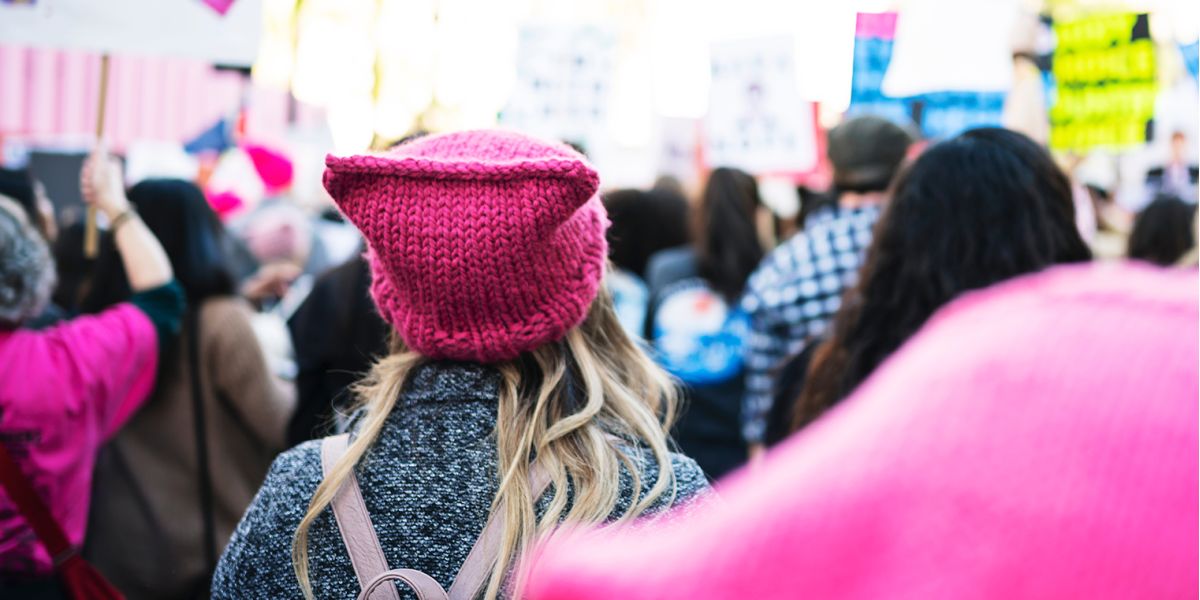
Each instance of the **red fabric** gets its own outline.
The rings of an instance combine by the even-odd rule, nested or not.
[[[56,569],[71,598],[78,600],[118,600],[124,597],[105,578],[88,563],[76,554],[66,555],[72,550],[65,534],[36,493],[29,481],[11,457],[4,445],[0,443],[0,485],[51,555],[55,557],[68,556]]]
[[[89,563],[77,555],[72,554],[58,569],[58,574],[70,596],[76,600],[123,600],[124,596]]]
[[[62,530],[49,514],[45,506],[26,477],[12,458],[4,444],[0,443],[0,483],[10,499],[45,546],[52,557],[59,555],[71,547]]]

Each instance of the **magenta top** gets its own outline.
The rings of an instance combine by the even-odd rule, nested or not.
[[[1198,422],[1198,281],[1195,269],[1175,271],[1132,265],[1087,265],[1058,268],[971,293],[946,307],[839,406],[770,453],[761,468],[736,474],[717,488],[723,499],[661,528],[561,537],[535,557],[526,597],[535,600],[690,598],[852,598],[1195,598],[1198,573]]]
[[[99,449],[147,398],[156,378],[158,341],[152,321],[133,304],[122,303],[96,315],[80,317],[41,331],[23,330],[0,332],[0,440],[22,467],[73,545],[81,545],[86,527],[95,458]],[[0,573],[50,574],[51,558],[4,493],[0,492]]]

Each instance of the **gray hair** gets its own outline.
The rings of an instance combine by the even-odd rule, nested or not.
[[[56,271],[53,259],[45,240],[29,222],[23,210],[15,201],[0,195],[0,329],[13,329],[39,314],[45,309],[56,283]]]

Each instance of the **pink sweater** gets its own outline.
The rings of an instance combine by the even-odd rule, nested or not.
[[[73,544],[81,545],[86,527],[94,461],[100,445],[118,429],[144,401],[153,387],[157,366],[157,340],[153,325],[145,314],[130,304],[120,304],[98,315],[81,317],[43,331],[18,330],[0,333],[0,439],[24,470]],[[51,559],[4,493],[0,490],[0,573],[49,574]]]
[[[738,473],[721,488],[725,501],[656,530],[567,535],[550,542],[534,559],[528,597],[537,600],[620,598],[1197,598],[1198,569],[1198,274],[1126,265],[1063,267],[966,296],[942,311],[841,406],[770,454],[760,470]]]

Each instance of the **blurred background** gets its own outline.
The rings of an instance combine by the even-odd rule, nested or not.
[[[573,143],[598,165],[605,187],[643,187],[668,174],[693,191],[707,167],[737,166],[769,181],[763,199],[785,220],[797,212],[799,199],[792,186],[818,190],[828,185],[823,132],[849,114],[882,114],[934,140],[976,125],[1008,125],[1049,144],[1076,177],[1103,190],[1130,212],[1146,204],[1145,173],[1171,160],[1173,135],[1190,165],[1197,155],[1197,37],[1200,3],[1186,0],[1100,1],[966,0],[849,1],[688,0],[110,0],[0,0],[0,160],[9,168],[29,167],[47,185],[61,220],[77,219],[78,192],[53,175],[74,167],[96,134],[101,54],[112,56],[104,132],[112,148],[125,155],[130,183],[152,176],[180,176],[198,181],[227,218],[251,209],[271,192],[246,156],[246,144],[265,146],[288,157],[294,170],[287,193],[298,204],[312,209],[328,205],[319,183],[324,154],[383,149],[410,133],[502,125]]]
[[[1027,427],[1024,413],[945,464],[979,461],[961,473],[1020,472],[1037,494],[1027,515],[1006,495],[927,483],[952,521],[913,520],[947,530],[981,529],[959,500],[1001,499],[997,513],[1038,525],[1028,544],[1007,539],[982,552],[969,537],[964,557],[1026,567],[1030,556],[1010,557],[1080,523],[1105,523],[1099,554],[1143,590],[1195,579],[1195,538],[1156,534],[1195,521],[1195,454],[1173,453],[1167,469],[1144,469],[1155,485],[1126,485],[1137,463],[1072,462],[1078,457],[1150,457],[1132,442],[1160,438],[1167,453],[1197,436],[1173,415],[1195,415],[1196,316],[1200,0],[0,0],[0,217],[0,339],[0,409],[9,408],[0,460],[13,439],[82,553],[131,598],[207,597],[218,555],[280,450],[348,428],[356,380],[389,351],[390,325],[378,316],[368,291],[379,268],[368,263],[361,234],[337,211],[321,183],[327,156],[382,152],[421,135],[475,128],[506,128],[573,145],[595,165],[609,222],[606,285],[623,330],[677,381],[684,408],[669,436],[712,482],[750,462],[849,395],[943,306],[965,293],[1058,265],[1125,258],[1190,269],[1190,313],[1162,308],[1184,304],[1176,274],[1116,266],[1097,270],[1113,291],[1080,277],[1081,297],[1054,305],[1067,325],[1037,338],[1037,348],[1014,347],[1021,335],[986,339],[997,327],[962,332],[953,342],[1018,356],[1008,369],[960,380],[975,385],[987,418],[942,423],[992,423],[1015,389],[1046,415],[1097,408],[1062,440]],[[43,551],[11,508],[0,501],[0,598],[40,597],[58,550]],[[612,338],[578,361],[568,343],[569,373],[529,418],[576,420],[576,376],[583,361],[603,364],[606,376],[640,353]],[[88,218],[81,194],[81,168],[99,138],[119,157],[132,208],[115,192]],[[425,260],[464,282],[474,270],[509,274],[534,250],[487,265],[432,249]],[[227,564],[264,583],[268,562],[293,577],[284,555],[246,561],[258,532],[247,528]],[[1035,560],[1060,593],[1100,582],[1072,576],[1103,571]],[[883,440],[862,439],[860,473],[894,474]],[[470,337],[451,300],[431,319],[438,339]],[[1057,501],[1028,461],[1069,466]],[[592,250],[575,219],[551,235],[539,216],[536,234]],[[579,300],[582,261],[544,274]],[[123,429],[77,407],[118,405],[125,414],[146,403]],[[898,401],[870,421],[922,432]],[[86,188],[116,189],[116,166],[89,167]],[[550,452],[562,444],[539,423],[520,443]],[[441,220],[423,229],[460,241],[480,230]],[[1013,313],[1038,326],[1050,317],[1013,295]],[[408,380],[409,359],[395,355],[378,372]],[[446,478],[525,460],[512,453],[482,467],[452,468]],[[436,396],[457,394],[466,379],[436,377]],[[526,278],[503,288],[477,287],[483,299],[532,286]],[[288,497],[268,484],[258,504],[276,508]],[[912,393],[918,417],[944,400]],[[470,214],[462,198],[445,198],[472,224],[492,213]],[[1123,503],[1140,502],[1148,518],[1123,518]],[[1087,378],[1121,355],[1129,368]],[[607,337],[604,302],[588,318]],[[983,568],[985,589],[1010,579]],[[513,196],[530,215],[544,199]],[[172,272],[188,301],[170,302]],[[1122,308],[1092,312],[1086,295]],[[594,485],[616,462],[603,469],[575,481]],[[153,268],[160,244],[172,265]],[[504,326],[532,340],[535,326]],[[388,224],[403,240],[407,217]],[[434,304],[414,283],[416,303]]]

